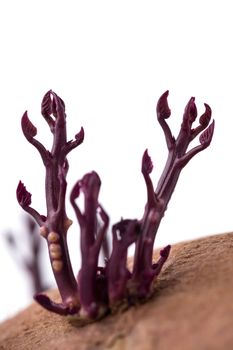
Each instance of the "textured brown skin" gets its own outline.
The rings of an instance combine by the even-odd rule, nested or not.
[[[66,318],[47,312],[34,303],[25,310],[13,318],[6,321],[0,325],[0,350],[32,350],[36,349],[61,350],[98,350],[102,349],[123,350],[171,350],[180,350],[233,349],[233,234],[229,233],[199,239],[174,245],[170,256],[155,286],[155,293],[151,300],[142,305],[135,306],[124,312],[109,316],[98,322],[81,327],[71,325]],[[52,291],[49,295],[56,296],[57,292]],[[155,257],[159,254],[156,250]]]

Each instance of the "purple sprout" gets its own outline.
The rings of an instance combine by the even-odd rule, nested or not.
[[[178,180],[181,171],[185,166],[195,155],[209,146],[211,142],[214,130],[214,121],[209,125],[211,117],[211,108],[205,103],[205,112],[199,119],[199,126],[191,128],[197,117],[197,110],[193,96],[185,108],[183,119],[178,137],[174,138],[166,121],[171,113],[167,102],[168,91],[161,96],[157,105],[157,114],[158,120],[164,132],[168,150],[168,158],[163,172],[155,189],[150,174],[154,168],[147,150],[143,153],[141,169],[145,181],[147,192],[147,201],[143,215],[140,220],[132,219],[122,219],[112,226],[112,248],[108,257],[107,241],[106,237],[109,225],[109,218],[99,201],[99,195],[101,182],[97,173],[93,171],[87,174],[75,184],[70,196],[70,200],[73,207],[80,227],[81,241],[81,267],[76,280],[72,269],[67,244],[67,231],[72,222],[67,216],[65,206],[68,165],[67,156],[69,152],[81,144],[84,138],[83,127],[75,137],[75,140],[67,141],[66,130],[66,118],[64,101],[50,90],[44,97],[42,103],[42,114],[48,124],[53,135],[53,143],[52,150],[48,151],[35,137],[37,133],[35,126],[31,123],[26,112],[22,118],[22,130],[27,140],[36,147],[40,154],[46,170],[45,187],[45,193],[47,208],[47,216],[41,215],[31,207],[31,195],[20,180],[17,190],[17,199],[22,208],[32,216],[40,226],[40,234],[46,239],[53,272],[62,301],[61,303],[55,303],[47,296],[43,294],[36,294],[34,299],[46,309],[61,315],[75,315],[87,319],[98,319],[109,312],[120,303],[125,302],[129,305],[147,298],[152,294],[154,283],[169,255],[170,244],[160,251],[160,256],[157,262],[153,264],[153,252],[154,242],[159,225]],[[134,243],[136,247],[132,270],[127,266],[128,249]],[[105,267],[98,266],[98,259],[101,251],[106,252]],[[189,144],[200,134],[200,144],[187,151]],[[80,193],[84,194],[84,208],[82,212],[77,203]]]

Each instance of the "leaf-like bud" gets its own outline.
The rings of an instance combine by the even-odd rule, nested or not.
[[[212,139],[214,131],[215,122],[213,121],[205,131],[201,134],[199,139],[201,144],[202,145],[206,147],[209,146],[210,143]]]
[[[64,146],[63,151],[65,155],[65,156],[72,150],[78,146],[83,142],[84,138],[84,130],[82,126],[80,130],[75,136],[75,140],[71,140],[67,142],[66,143],[65,148]]]
[[[17,199],[19,204],[23,207],[28,207],[31,203],[31,193],[29,193],[26,189],[25,185],[20,181],[19,182],[16,192]]]
[[[52,95],[53,99],[52,97],[51,104],[52,112],[56,119],[57,114],[62,113],[65,117],[64,111],[65,113],[65,104],[63,100],[54,92],[51,89],[50,96]]]
[[[51,104],[52,102],[50,94],[51,94],[51,90],[49,90],[44,96],[42,100],[41,109],[41,113],[45,118],[50,115],[52,114],[52,104]]]
[[[192,103],[191,103],[189,112],[190,114],[190,122],[192,123],[196,120],[197,116],[197,110],[196,105],[194,101],[195,101],[195,98],[192,98]]]
[[[166,119],[170,117],[171,113],[171,111],[168,105],[168,101],[167,100],[169,93],[169,91],[166,91],[159,99],[157,103],[157,109],[156,107],[157,115],[158,120],[162,119]]]
[[[202,127],[205,128],[209,125],[209,124],[211,117],[212,112],[210,106],[208,104],[204,104],[205,106],[205,112],[200,116],[199,121],[200,125],[204,126]]]
[[[197,116],[197,110],[195,102],[195,98],[193,97],[191,97],[187,105],[186,105],[183,117],[183,120],[188,122],[188,125],[192,126],[191,125],[195,120]]]
[[[21,120],[21,124],[22,130],[24,134],[27,139],[30,139],[35,137],[37,133],[37,129],[36,128],[32,123],[28,117],[27,110],[23,115]]]
[[[166,259],[168,258],[171,248],[171,245],[168,245],[161,250],[160,251],[160,256]]]
[[[82,126],[79,132],[79,133],[76,134],[75,137],[77,145],[79,145],[83,142],[84,138],[84,130]]]
[[[143,155],[142,160],[142,167],[141,169],[143,174],[150,174],[152,172],[153,168],[153,164],[151,159],[148,153],[148,150],[146,149]]]
[[[44,117],[52,130],[55,126],[55,121],[51,116],[52,114],[55,119],[56,119],[58,115],[58,114],[63,117],[65,118],[65,106],[64,102],[56,93],[51,90],[49,90],[44,96],[42,100],[41,109],[41,113]]]
[[[52,105],[51,94],[51,90],[49,90],[44,96],[42,100],[41,109],[41,113],[47,122],[52,132],[53,132],[55,126],[55,122],[53,118],[51,117],[52,111]]]

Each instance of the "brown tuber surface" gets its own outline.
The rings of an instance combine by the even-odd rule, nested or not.
[[[233,349],[233,303],[232,299],[233,283],[233,233],[228,233],[177,244],[172,247],[171,254],[156,282],[154,295],[151,300],[144,304],[132,307],[124,312],[109,316],[100,321],[81,327],[76,327],[70,324],[67,319],[48,312],[35,303],[13,318],[6,321],[0,325],[0,350],[32,350],[36,349],[61,350],[102,350],[106,349],[119,350],[155,350],[180,350]],[[55,300],[58,294],[55,290],[49,293]],[[155,251],[155,261],[159,252]]]

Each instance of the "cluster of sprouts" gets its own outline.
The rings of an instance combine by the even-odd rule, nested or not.
[[[168,91],[161,96],[157,104],[157,118],[164,132],[168,150],[168,159],[156,188],[153,183],[150,175],[153,169],[153,165],[147,150],[143,154],[141,166],[141,171],[144,178],[147,192],[147,202],[141,219],[122,219],[112,226],[112,246],[110,254],[105,256],[105,267],[98,266],[98,260],[101,250],[106,243],[106,235],[109,228],[109,217],[99,200],[101,181],[99,175],[94,171],[88,173],[74,185],[70,195],[70,200],[80,227],[81,267],[77,277],[73,274],[67,243],[67,232],[72,222],[66,214],[66,196],[68,164],[67,157],[70,151],[79,146],[84,140],[84,131],[82,127],[73,140],[67,142],[65,105],[62,99],[52,91],[48,91],[43,98],[41,112],[50,129],[53,136],[53,144],[50,152],[36,139],[37,130],[28,117],[27,112],[23,115],[21,125],[25,137],[39,152],[46,170],[45,181],[45,194],[47,211],[46,215],[42,215],[31,206],[31,195],[20,180],[17,189],[17,199],[22,208],[33,217],[40,227],[40,233],[47,241],[50,260],[53,272],[61,298],[61,303],[56,303],[44,294],[37,294],[33,297],[42,306],[48,310],[61,315],[77,315],[83,318],[92,320],[97,319],[110,312],[113,307],[124,301],[129,305],[149,297],[153,290],[154,283],[169,255],[170,249],[169,245],[160,251],[160,256],[157,262],[153,264],[153,250],[154,242],[159,225],[175,187],[181,171],[195,155],[209,146],[214,132],[214,121],[210,125],[211,115],[211,108],[205,103],[205,112],[200,116],[198,126],[192,127],[198,115],[193,96],[189,101],[185,109],[179,134],[175,139],[166,121],[171,115],[167,100]],[[128,249],[133,243],[136,248],[131,271],[127,265]],[[200,144],[188,150],[190,143],[200,134]],[[84,200],[84,205],[82,211],[78,205],[77,200],[82,192]]]

